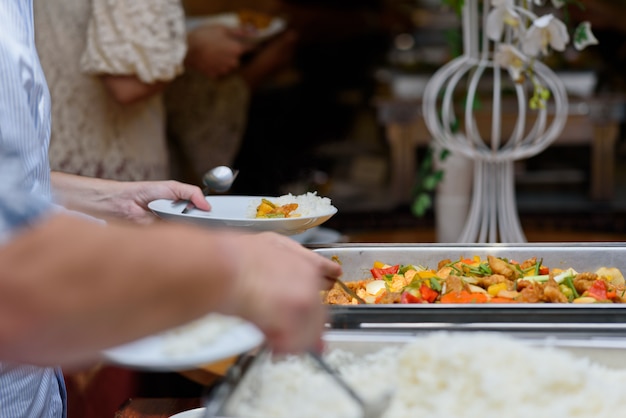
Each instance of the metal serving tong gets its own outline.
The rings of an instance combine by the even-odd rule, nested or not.
[[[365,304],[367,303],[364,299],[357,295],[357,293],[349,287],[346,284],[341,278],[337,277],[337,278],[330,279],[332,278],[326,278],[329,280],[333,282],[333,283],[337,283],[345,292],[353,298],[360,304]],[[337,256],[333,256],[331,259],[335,262],[341,265],[341,262]]]
[[[233,365],[230,366],[222,381],[218,383],[205,392],[202,397],[202,403],[205,409],[204,414],[204,418],[216,418],[222,416],[224,408],[228,398],[232,394],[243,375],[255,360],[257,356],[265,352],[265,350],[262,346],[259,350],[253,350],[240,355]]]
[[[235,363],[229,369],[223,381],[219,383],[208,392],[203,395],[202,403],[205,408],[204,414],[204,418],[217,418],[222,416],[227,399],[232,393],[245,372],[251,365],[255,361],[259,361],[259,357],[269,356],[270,352],[267,346],[263,346],[258,350],[241,355]],[[385,392],[382,397],[374,402],[363,399],[323,358],[318,352],[311,350],[307,353],[322,370],[328,374],[350,397],[356,401],[361,408],[363,413],[363,418],[381,418],[383,414],[387,409],[391,401],[391,392]]]
[[[333,378],[335,382],[353,398],[360,406],[363,412],[363,418],[381,418],[383,414],[387,409],[391,401],[391,392],[385,392],[382,397],[374,402],[366,400],[356,393],[354,389],[325,361],[321,355],[314,351],[309,351],[308,353],[311,358],[314,359],[319,367]]]

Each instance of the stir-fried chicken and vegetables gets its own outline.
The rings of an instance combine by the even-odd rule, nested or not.
[[[256,218],[284,218],[297,217],[300,215],[292,213],[300,206],[296,203],[290,203],[282,205],[278,205],[270,200],[263,198],[261,202],[257,207],[256,212]]]
[[[626,303],[626,283],[619,269],[603,267],[594,272],[576,272],[573,268],[563,269],[553,268],[543,265],[542,260],[535,257],[520,262],[490,255],[485,260],[477,256],[452,261],[448,259],[439,262],[436,270],[417,265],[389,265],[376,261],[371,269],[371,278],[345,283],[368,303],[375,304],[421,303],[426,304],[439,303],[443,304],[462,303]],[[330,291],[323,293],[324,302],[330,304],[357,304],[356,300],[350,296],[336,284]]]

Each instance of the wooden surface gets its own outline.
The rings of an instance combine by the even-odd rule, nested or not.
[[[570,145],[590,145],[591,184],[589,193],[592,199],[599,201],[611,200],[614,196],[614,186],[613,182],[615,161],[615,145],[619,135],[619,125],[623,119],[620,112],[623,98],[612,97],[600,97],[571,103],[566,126],[551,146]],[[398,204],[410,201],[410,193],[417,166],[415,159],[417,145],[428,145],[432,140],[421,111],[421,102],[417,100],[407,100],[391,98],[376,100],[379,119],[385,128],[385,135],[391,147],[391,173],[392,195]],[[516,107],[503,104],[501,121],[502,137],[507,139],[516,125],[519,115]],[[475,113],[477,131],[483,135],[491,131],[492,113],[486,104],[483,110]],[[585,111],[578,111],[579,105],[583,105]],[[531,126],[534,121],[530,119],[527,126]]]
[[[205,365],[197,369],[180,372],[182,375],[191,380],[204,386],[210,386],[217,382],[217,380],[225,375],[229,367],[236,361],[237,357],[235,356],[213,363]]]

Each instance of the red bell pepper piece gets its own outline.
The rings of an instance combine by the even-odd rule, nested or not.
[[[425,284],[423,283],[420,288],[419,290],[422,297],[426,302],[431,303],[435,302],[439,294],[438,292],[432,289]]]
[[[594,281],[590,288],[587,290],[587,294],[592,297],[598,300],[608,300],[607,291],[607,286],[605,281],[599,279]]]
[[[439,293],[426,285],[427,284],[422,283],[418,292],[414,293],[411,291],[404,291],[401,296],[401,303],[434,303],[439,295]],[[412,291],[415,292],[415,290]]]
[[[423,301],[420,297],[413,294],[407,291],[406,291],[402,293],[401,298],[401,303],[404,304],[409,304],[422,303]]]
[[[396,274],[399,270],[399,265],[395,265],[393,266],[382,268],[372,268],[370,271],[372,275],[375,279],[382,279],[385,275],[392,274],[390,275]]]

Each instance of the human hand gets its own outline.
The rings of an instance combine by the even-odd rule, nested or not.
[[[158,220],[147,206],[150,202],[157,199],[186,200],[190,201],[197,208],[203,210],[210,210],[211,206],[206,200],[202,191],[199,187],[183,183],[176,181],[171,180],[165,181],[125,182],[116,182],[110,186],[108,197],[109,204],[117,218],[125,219],[140,224],[148,224]]]
[[[185,64],[211,78],[217,78],[228,74],[237,69],[240,64],[240,59],[243,54],[250,50],[253,34],[244,29],[236,28],[232,28],[220,25],[205,25],[192,30],[188,35],[188,52],[185,60]]]
[[[224,245],[230,245],[232,249],[232,265],[236,266],[233,277],[228,281],[233,287],[225,292],[224,307],[225,313],[237,315],[254,323],[264,332],[268,344],[277,353],[299,352],[320,347],[327,311],[321,300],[320,290],[329,288],[342,273],[340,265],[302,246],[290,238],[272,233],[262,233],[224,239]]]

